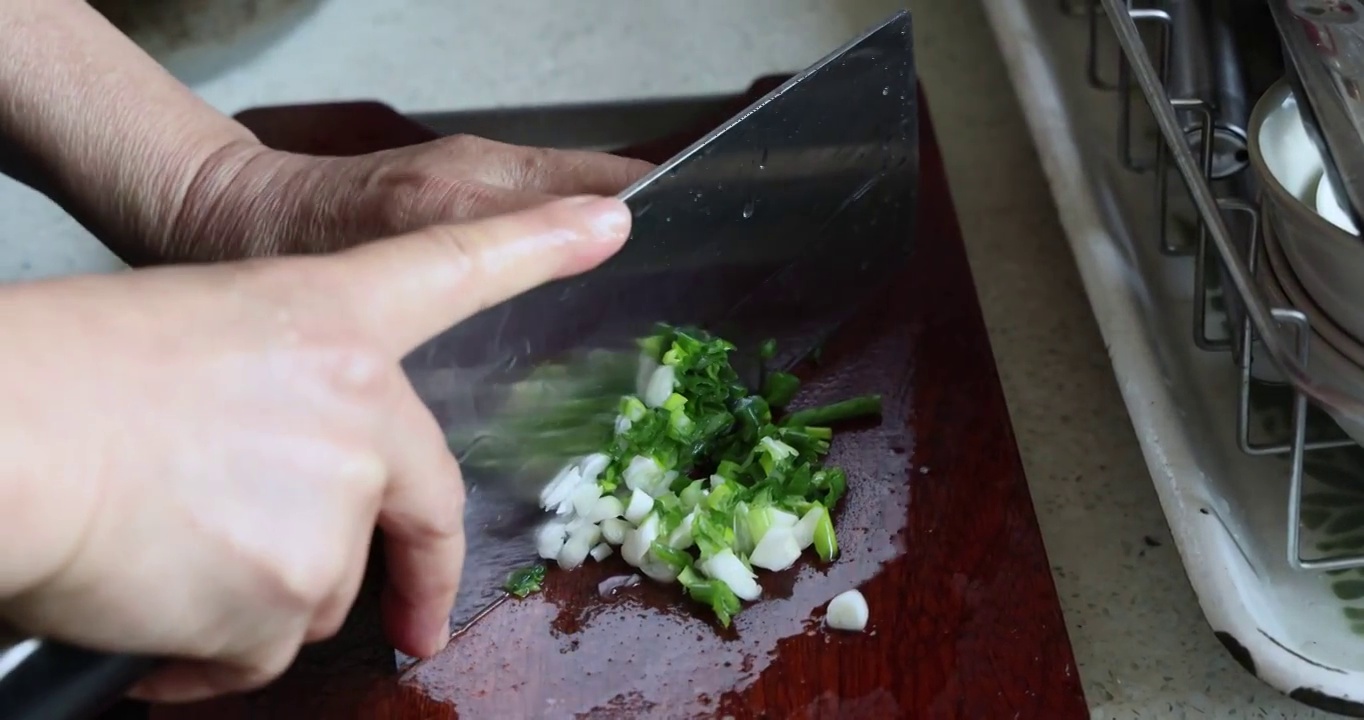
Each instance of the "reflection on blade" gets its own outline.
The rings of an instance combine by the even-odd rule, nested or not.
[[[533,368],[525,377],[511,383],[488,382],[483,388],[485,395],[498,394],[486,400],[497,408],[483,424],[463,423],[452,425],[448,437],[465,474],[475,476],[479,484],[494,482],[503,494],[534,503],[545,480],[553,476],[567,460],[600,450],[609,439],[622,395],[635,392],[640,365],[637,351],[586,350],[569,352],[565,358]]]
[[[404,363],[411,379],[450,436],[470,489],[466,526],[470,550],[453,626],[458,628],[500,594],[497,588],[510,570],[533,561],[534,498],[559,467],[609,438],[619,396],[635,391],[638,352],[634,342],[660,322],[703,327],[737,344],[736,367],[752,366],[762,340],[776,339],[785,366],[814,349],[908,262],[918,165],[915,85],[909,15],[903,11],[796,77],[623,193],[635,216],[631,239],[618,255],[593,272],[556,282],[479,314],[414,352]]]

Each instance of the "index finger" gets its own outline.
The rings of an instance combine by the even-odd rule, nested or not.
[[[449,636],[448,621],[461,579],[465,548],[463,529],[464,490],[459,468],[436,421],[410,388],[382,438],[390,465],[389,484],[376,522],[383,531],[386,579],[382,602],[384,630],[396,649],[415,657],[429,657],[443,648]]]
[[[553,202],[531,209],[457,225],[435,226],[389,240],[367,244],[333,256],[344,313],[355,319],[379,346],[399,357],[465,318],[551,280],[588,270],[618,251],[629,234],[631,215],[625,204],[615,198],[577,197]]]
[[[620,192],[653,169],[653,165],[644,161],[600,152],[507,146],[508,151],[519,154],[521,162],[508,164],[504,171],[510,176],[503,180],[509,187],[558,195],[570,195],[586,193],[613,195]]]

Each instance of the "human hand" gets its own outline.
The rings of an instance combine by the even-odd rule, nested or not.
[[[165,229],[160,255],[167,260],[217,260],[266,255],[326,252],[436,224],[458,222],[532,207],[562,196],[616,194],[653,168],[649,163],[595,152],[558,150],[511,145],[471,136],[453,136],[418,145],[353,157],[318,157],[271,150],[253,141],[233,144],[215,153],[200,169],[195,183],[183,199],[173,223]]]
[[[0,60],[0,171],[10,172],[52,198],[126,260],[136,265],[172,262],[232,260],[255,256],[327,252],[437,224],[459,222],[523,208],[563,196],[616,194],[651,168],[647,163],[602,154],[520,147],[467,137],[448,138],[412,147],[349,158],[304,156],[267,149],[247,128],[205,103],[126,38],[84,0],[13,0],[0,4],[0,25],[12,41]]]
[[[441,431],[400,370],[401,357],[454,322],[553,278],[581,272],[616,252],[628,233],[629,213],[618,200],[573,198],[522,212],[459,225],[440,226],[336,254],[157,269],[0,288],[0,323],[10,349],[0,359],[6,406],[0,414],[0,447],[8,469],[0,487],[0,618],[29,633],[92,648],[176,659],[137,689],[136,696],[163,701],[190,700],[264,684],[289,666],[301,644],[335,634],[357,594],[374,526],[383,528],[388,575],[383,606],[385,627],[397,650],[426,657],[443,647],[463,556],[461,479]]]

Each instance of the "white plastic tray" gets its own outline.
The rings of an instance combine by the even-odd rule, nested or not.
[[[1259,679],[1303,702],[1328,711],[1364,717],[1364,571],[1333,573],[1292,570],[1286,552],[1288,465],[1286,457],[1247,456],[1238,449],[1236,437],[1237,372],[1229,353],[1199,350],[1192,341],[1193,259],[1163,256],[1157,246],[1152,175],[1124,170],[1117,157],[1118,94],[1091,88],[1085,78],[1088,20],[1064,13],[1058,0],[983,0],[1028,123],[1155,486],[1187,572],[1209,624],[1236,659]],[[1353,448],[1308,453],[1304,513],[1304,555],[1364,548],[1364,450]],[[1288,392],[1282,387],[1257,384],[1252,397],[1252,425],[1261,435],[1285,434],[1288,423]],[[1100,18],[1100,61],[1111,79],[1116,65],[1116,48],[1106,19]],[[1137,140],[1136,149],[1150,155],[1153,139]]]

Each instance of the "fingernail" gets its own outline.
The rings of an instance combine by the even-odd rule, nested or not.
[[[448,618],[442,625],[434,645],[435,649],[435,653],[438,653],[446,648],[451,638],[451,627]]]
[[[587,218],[591,235],[590,239],[603,243],[618,244],[627,232],[631,222],[631,212],[622,201],[614,198],[594,198],[591,202],[583,203],[580,210]]]
[[[584,205],[599,200],[603,199],[602,196],[592,195],[582,195],[564,198],[560,201],[564,206],[573,207]]]

